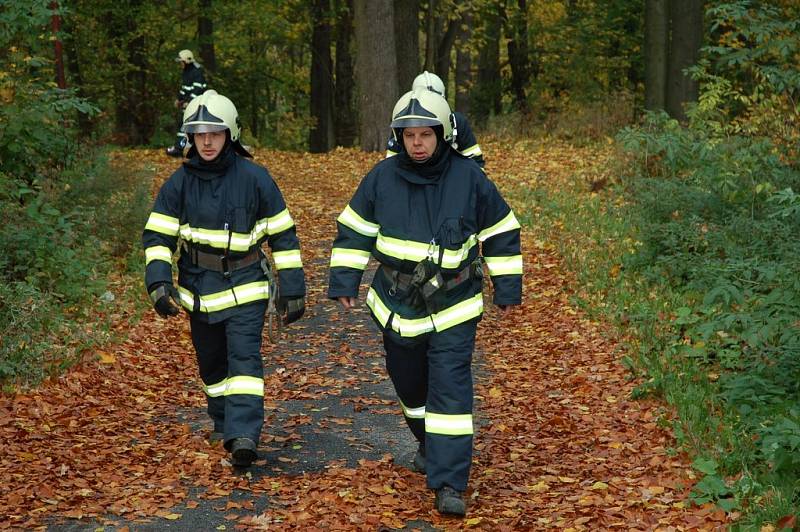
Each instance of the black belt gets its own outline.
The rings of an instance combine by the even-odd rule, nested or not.
[[[413,275],[401,272],[381,264],[380,269],[384,274],[395,290],[406,291],[410,288]],[[473,269],[481,267],[481,263],[476,260],[461,270],[453,277],[447,280],[444,285],[445,290],[451,290],[464,282],[473,278]]]
[[[183,246],[192,265],[198,266],[205,269],[222,273],[227,275],[234,271],[242,269],[260,261],[261,259],[261,254],[258,248],[238,259],[231,259],[225,255],[204,252],[193,246]]]

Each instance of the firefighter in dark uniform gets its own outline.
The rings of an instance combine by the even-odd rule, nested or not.
[[[457,111],[452,113],[451,117],[453,128],[453,137],[456,150],[463,155],[472,158],[483,168],[485,163],[481,148],[465,115]],[[430,90],[446,98],[444,83],[436,74],[425,71],[415,78],[411,90],[424,89]],[[387,143],[386,157],[391,157],[402,151],[402,142],[391,134]]]
[[[271,249],[280,286],[278,305],[286,324],[299,319],[304,312],[305,280],[295,226],[278,187],[266,169],[249,160],[251,156],[240,143],[240,126],[236,108],[229,99],[211,90],[192,101],[184,113],[184,129],[190,140],[188,159],[161,187],[143,233],[143,243],[146,260],[145,283],[157,313],[163,317],[178,315],[180,305],[189,313],[192,336],[207,402],[207,410],[213,422],[212,440],[222,439],[236,466],[249,466],[257,456],[256,451],[264,419],[263,399],[264,387],[261,352],[262,332],[273,280],[261,245],[266,241]],[[172,257],[180,243],[181,250],[178,265],[178,287],[173,286]]]
[[[394,108],[391,127],[402,148],[398,155],[381,161],[367,174],[337,220],[338,234],[332,249],[328,295],[349,310],[356,302],[360,280],[371,255],[380,263],[365,301],[383,335],[387,370],[393,382],[406,421],[420,445],[413,463],[427,474],[427,486],[436,492],[435,504],[438,512],[465,516],[466,506],[463,496],[467,486],[472,457],[473,425],[472,417],[473,397],[471,362],[477,324],[483,312],[482,279],[484,261],[494,287],[494,302],[505,314],[509,306],[521,304],[522,259],[520,249],[520,225],[509,206],[476,162],[453,149],[449,106],[442,96],[425,89],[405,93]]]
[[[182,65],[182,77],[181,84],[174,106],[180,110],[182,115],[185,108],[193,99],[202,94],[207,90],[207,85],[201,65],[196,62],[192,52],[189,49],[180,51],[178,57],[174,59]],[[186,133],[181,130],[181,124],[178,125],[179,130],[176,136],[176,140],[174,145],[166,149],[167,155],[175,157],[182,157],[184,149],[187,145],[187,138]]]

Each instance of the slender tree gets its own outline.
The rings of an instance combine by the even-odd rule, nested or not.
[[[354,145],[357,134],[357,119],[354,107],[354,98],[355,86],[353,58],[353,17],[354,13],[353,0],[336,0],[337,14],[335,29],[336,37],[336,53],[334,99],[334,119],[335,141],[336,145],[349,147]]]
[[[392,110],[398,96],[398,91],[395,43],[394,39],[393,0],[355,0],[355,22],[357,47],[356,62],[356,73],[358,89],[360,132],[360,145],[363,151],[378,151],[384,149]]]
[[[314,0],[312,7],[312,19],[313,23],[311,53],[310,86],[310,109],[314,123],[309,131],[309,151],[316,153],[326,152],[333,148],[335,143],[335,136],[333,124],[333,98],[334,94],[333,75],[333,65],[331,55],[331,45],[330,0]]]
[[[686,120],[685,103],[696,101],[698,97],[698,83],[683,71],[698,62],[703,36],[703,0],[670,0],[671,35],[667,73],[666,110],[672,117],[682,121]]]
[[[524,113],[528,111],[526,88],[529,84],[531,73],[528,45],[527,0],[517,0],[516,9],[512,9],[511,15],[506,17],[507,27],[507,32],[510,37],[507,44],[509,61],[511,69],[511,86],[517,108]]]
[[[414,79],[419,74],[419,0],[405,0],[394,3],[394,26],[399,89],[401,94],[410,89]]]
[[[216,71],[216,61],[213,30],[213,19],[211,18],[212,10],[212,0],[199,0],[198,29],[199,54],[206,72],[207,78]]]
[[[478,127],[483,126],[492,114],[500,114],[501,110],[502,86],[501,82],[499,45],[501,30],[501,15],[496,6],[490,5],[481,13],[482,25],[482,36],[479,49],[476,85],[472,93],[472,114]]]
[[[644,65],[645,73],[645,108],[649,110],[665,110],[666,94],[666,79],[668,59],[669,39],[669,17],[668,0],[646,0],[645,5]]]
[[[455,88],[455,109],[465,114],[470,114],[471,100],[470,95],[470,91],[472,84],[472,62],[470,45],[472,22],[472,11],[466,10],[459,25],[457,50],[456,55]]]

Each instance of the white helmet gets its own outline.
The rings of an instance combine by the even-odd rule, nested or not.
[[[185,63],[185,64],[194,63],[195,61],[192,51],[187,49],[179,51],[178,57],[175,58],[175,61]]]
[[[445,98],[445,87],[443,82],[440,77],[433,73],[425,71],[415,78],[412,84],[412,90],[419,89],[426,89],[435,92]]]
[[[241,128],[238,113],[232,101],[228,98],[219,94],[214,90],[208,90],[201,95],[194,98],[187,106],[184,112],[182,130],[188,134],[221,131],[226,129],[230,130],[231,140],[235,142],[239,139]]]
[[[395,138],[400,139],[396,129],[409,127],[442,126],[443,130],[444,140],[449,143],[453,141],[453,125],[451,119],[451,111],[449,105],[444,97],[432,91],[423,88],[407,92],[399,99],[392,112],[392,121],[390,125],[394,132]]]

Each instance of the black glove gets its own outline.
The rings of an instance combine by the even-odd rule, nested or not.
[[[165,318],[179,314],[180,309],[177,305],[180,299],[179,293],[171,283],[160,283],[153,286],[149,294],[155,310],[160,316]]]
[[[280,314],[284,315],[283,318],[283,323],[287,325],[296,321],[303,316],[305,309],[305,301],[304,296],[293,298],[286,296],[280,296],[277,307]]]

